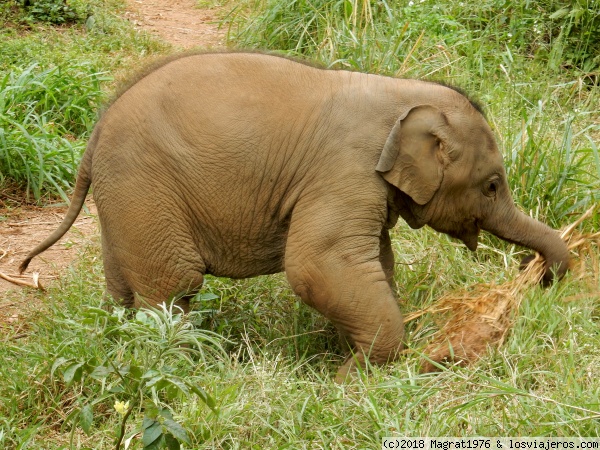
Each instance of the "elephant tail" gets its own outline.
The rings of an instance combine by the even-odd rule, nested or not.
[[[85,199],[91,185],[91,164],[94,144],[96,143],[99,133],[97,128],[92,135],[83,156],[79,167],[74,190],[72,198],[65,217],[57,229],[49,236],[32,250],[28,254],[18,267],[21,274],[26,270],[29,264],[34,257],[43,252],[53,245],[68,231],[75,221],[84,205]]]

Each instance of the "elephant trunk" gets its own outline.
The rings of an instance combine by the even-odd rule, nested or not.
[[[515,206],[506,207],[506,213],[499,216],[495,215],[491,220],[487,220],[482,223],[482,228],[490,232],[504,240],[512,243],[527,247],[540,253],[545,258],[545,272],[542,283],[546,285],[552,282],[555,275],[559,280],[565,274],[569,267],[569,252],[565,243],[560,237],[557,231],[519,211]]]

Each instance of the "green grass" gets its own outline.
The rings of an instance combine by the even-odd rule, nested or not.
[[[125,440],[139,432],[143,423],[159,410],[166,411],[185,433],[190,448],[377,448],[383,435],[598,436],[599,404],[598,279],[568,279],[548,289],[536,288],[528,293],[514,328],[504,346],[471,367],[429,375],[418,375],[419,353],[436,323],[430,316],[409,324],[407,331],[408,352],[405,358],[384,367],[369,368],[369,374],[351,385],[338,386],[331,380],[341,359],[335,334],[324,319],[297,301],[281,276],[235,281],[210,278],[194,315],[184,318],[165,310],[134,314],[118,309],[110,314],[101,309],[103,284],[97,246],[84,251],[77,266],[35,303],[40,310],[31,314],[26,330],[6,329],[0,347],[3,358],[0,367],[0,443],[7,448],[113,448],[124,418],[114,408],[115,401],[128,402],[132,412],[125,421]],[[398,281],[404,300],[402,307],[406,313],[431,303],[439,294],[477,281],[501,281],[514,275],[515,264],[510,251],[500,255],[484,248],[477,257],[429,229],[414,231],[402,224],[394,235],[399,257]],[[131,448],[141,448],[140,439],[133,438]]]
[[[185,318],[167,308],[141,314],[102,310],[103,279],[98,246],[84,249],[77,264],[45,294],[16,292],[6,301],[37,305],[35,311],[24,311],[28,328],[6,324],[0,338],[0,448],[114,448],[120,436],[134,448],[142,448],[143,440],[187,448],[380,448],[383,436],[599,436],[600,404],[600,282],[596,259],[586,260],[586,277],[569,276],[547,289],[535,288],[528,292],[505,344],[470,368],[454,368],[435,375],[419,375],[420,352],[436,327],[435,317],[426,316],[407,324],[407,355],[395,364],[368,368],[368,374],[351,385],[338,386],[331,381],[342,359],[335,331],[322,317],[298,301],[281,275],[236,281],[209,277],[195,304],[197,313]],[[265,48],[315,59],[326,65],[386,74],[442,80],[459,85],[483,103],[502,149],[515,199],[522,209],[556,227],[564,226],[600,200],[600,105],[600,92],[593,76],[596,22],[590,13],[598,5],[580,0],[565,10],[564,2],[484,1],[479,2],[437,1],[410,2],[301,0],[291,1],[225,2],[233,11],[224,18],[239,46]],[[33,124],[45,119],[46,128],[37,128],[20,118],[19,124],[35,137],[58,129],[52,148],[63,149],[68,167],[73,167],[92,121],[87,109],[94,109],[106,87],[105,75],[120,77],[123,70],[160,47],[145,44],[114,17],[99,35],[79,28],[58,30],[44,26],[33,31],[3,31],[0,64],[6,86],[1,98],[15,98],[12,109],[27,110]],[[400,222],[392,235],[397,264],[396,279],[402,310],[407,313],[429,305],[442,295],[481,282],[501,283],[514,277],[524,251],[484,233],[479,250],[473,255],[461,244],[429,229],[412,230]],[[62,86],[54,96],[36,95],[45,105],[28,100],[38,86]],[[599,211],[581,227],[585,231],[600,230]],[[5,125],[13,146],[27,138]],[[68,100],[80,87],[88,104]],[[65,51],[42,52],[46,39]],[[28,77],[27,90],[17,89],[19,77]],[[114,407],[116,401],[130,404],[120,414]],[[93,50],[69,61],[79,48]],[[62,190],[69,184],[51,171]]]
[[[119,79],[125,69],[131,70],[142,58],[165,50],[166,46],[152,41],[145,35],[135,33],[127,23],[117,15],[122,5],[118,0],[108,2],[90,1],[86,6],[94,21],[65,28],[55,28],[43,23],[31,22],[27,15],[10,2],[0,10],[0,128],[0,189],[5,184],[21,186],[31,200],[39,201],[42,197],[59,195],[67,200],[67,192],[74,179],[78,162],[97,117],[97,111],[106,99],[106,91],[113,88],[115,78]]]
[[[105,74],[94,71],[89,64],[72,65],[41,70],[35,64],[8,72],[0,82],[0,173],[25,187],[38,201],[49,187],[65,197],[75,177],[76,169],[85,145],[85,139],[91,131],[96,119],[95,111],[102,98],[101,83],[109,79]]]

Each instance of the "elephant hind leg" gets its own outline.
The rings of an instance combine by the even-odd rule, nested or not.
[[[126,166],[116,172],[124,176],[102,178],[102,182],[96,185],[94,194],[100,220],[108,292],[129,307],[157,306],[165,302],[173,301],[187,311],[189,307],[189,299],[202,285],[206,268],[201,237],[186,218],[190,215],[186,204],[177,202],[181,197],[174,195],[167,178],[154,180],[150,183],[143,183],[140,178],[125,178]],[[142,174],[137,167],[135,174]]]
[[[112,297],[112,300],[119,302],[123,307],[130,308],[134,306],[134,294],[123,274],[120,267],[111,251],[109,250],[110,246],[105,244],[104,241],[102,246],[106,289],[106,297]]]
[[[142,307],[146,306],[155,307],[165,302],[172,302],[186,313],[189,312],[189,302],[201,288],[204,280],[204,267],[200,260],[196,264],[180,261],[164,261],[160,270],[156,268],[143,273],[136,273],[132,278],[133,289],[136,294],[134,307]]]
[[[146,275],[133,277],[132,282],[132,291],[135,293],[134,300],[131,304],[125,306],[142,307],[156,307],[164,302],[168,304],[171,302],[176,306],[182,309],[184,313],[188,313],[190,309],[190,301],[202,287],[204,278],[203,272],[194,268],[188,268],[184,269],[180,267],[174,266],[164,270],[160,276],[152,277]]]
[[[126,245],[128,241],[122,240],[108,244],[103,243],[103,253],[107,293],[120,302],[125,307],[155,307],[164,302],[172,301],[185,312],[189,312],[189,302],[202,286],[204,279],[205,265],[200,255],[188,249],[194,248],[189,241],[181,239],[173,239],[160,242],[141,243],[130,247]]]
[[[190,309],[190,302],[192,299],[202,287],[204,279],[204,274],[197,270],[189,270],[184,274],[179,283],[179,286],[174,289],[175,295],[171,294],[174,299],[174,304],[183,310],[184,313],[188,313]]]

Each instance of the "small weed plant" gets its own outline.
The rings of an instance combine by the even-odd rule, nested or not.
[[[67,4],[66,0],[31,0],[22,2],[26,6],[26,13],[25,20],[45,22],[55,24],[66,24],[79,21],[81,19],[77,12]]]
[[[216,413],[215,401],[193,377],[181,377],[177,373],[208,368],[215,357],[223,357],[219,336],[207,331],[194,329],[192,320],[198,313],[185,317],[176,307],[163,305],[158,309],[145,309],[137,312],[134,317],[127,311],[117,307],[111,314],[100,308],[88,308],[80,323],[68,319],[56,325],[70,327],[75,335],[87,335],[93,338],[98,352],[90,358],[85,349],[77,349],[77,340],[59,348],[50,372],[51,379],[59,375],[67,386],[78,384],[83,386],[97,384],[99,389],[89,389],[96,394],[85,400],[80,399],[80,405],[65,419],[73,425],[79,425],[85,433],[91,433],[94,421],[94,410],[103,405],[113,405],[119,420],[115,448],[119,449],[124,442],[129,442],[140,434],[143,449],[180,448],[180,443],[191,444],[187,431],[175,420],[167,402],[195,395]],[[128,431],[127,422],[143,413],[143,420]]]

